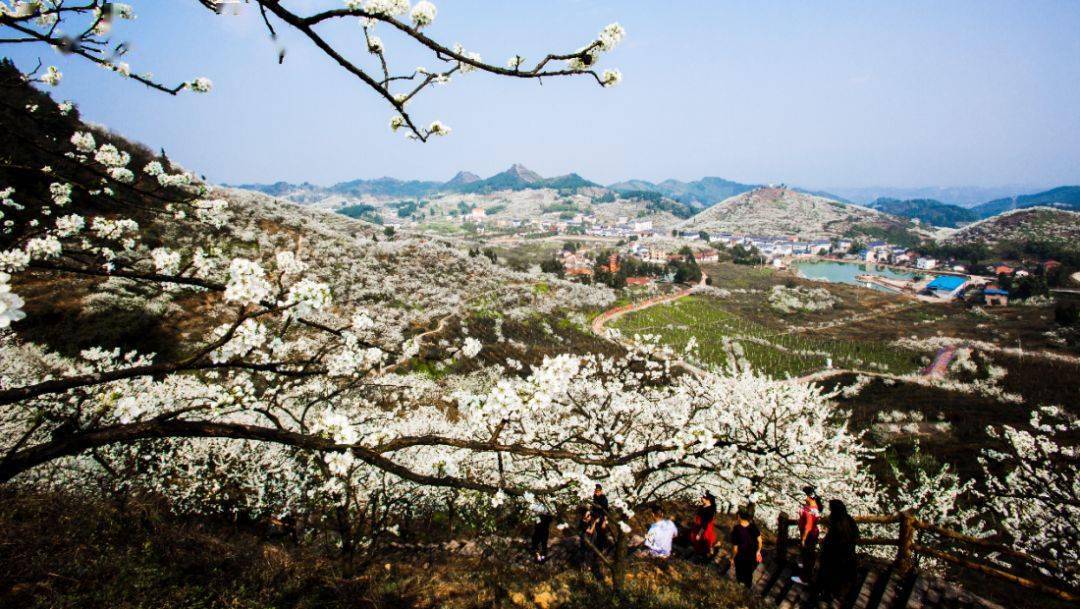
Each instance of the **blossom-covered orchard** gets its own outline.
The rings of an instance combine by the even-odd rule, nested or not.
[[[599,71],[598,64],[603,54],[612,51],[625,38],[625,30],[617,23],[608,24],[589,42],[575,51],[547,54],[531,63],[517,53],[503,66],[483,61],[481,54],[462,45],[442,43],[430,34],[439,12],[430,0],[348,0],[326,3],[322,10],[306,5],[312,12],[302,13],[277,0],[256,0],[242,3],[225,0],[197,0],[198,4],[227,18],[240,18],[243,10],[256,7],[269,36],[278,44],[278,63],[287,60],[283,29],[310,44],[392,107],[395,113],[388,123],[394,132],[404,128],[409,137],[426,142],[430,137],[450,135],[451,129],[439,119],[422,126],[405,107],[429,86],[449,84],[453,79],[475,71],[504,77],[531,79],[586,75],[605,88],[621,83],[621,71],[611,68]],[[136,29],[136,10],[131,4],[101,0],[0,0],[0,28],[14,34],[2,42],[13,44],[40,44],[92,63],[154,89],[173,95],[186,90],[207,94],[213,87],[211,79],[202,76],[174,85],[163,84],[151,71],[134,71],[127,59],[131,45],[127,42],[114,42],[112,36],[120,26]],[[392,51],[399,40],[428,54],[438,64],[405,69],[391,66]],[[359,24],[356,48],[344,49],[334,46],[325,31],[333,22],[352,21]],[[54,87],[64,76],[55,66],[38,66],[27,77]],[[384,31],[393,39],[387,44],[380,36]]]
[[[438,510],[452,502],[497,509],[510,503],[550,511],[579,502],[599,482],[608,488],[620,537],[628,532],[627,518],[645,503],[713,491],[727,508],[754,502],[762,519],[790,506],[794,490],[809,482],[859,512],[926,508],[943,522],[956,521],[955,500],[973,490],[946,474],[905,480],[901,492],[880,485],[870,468],[876,457],[820,388],[774,380],[745,369],[682,371],[669,350],[646,340],[617,355],[566,353],[524,365],[518,358],[492,359],[483,341],[445,331],[480,310],[503,319],[571,318],[612,304],[611,291],[500,268],[483,257],[470,257],[454,242],[406,236],[381,242],[372,226],[248,193],[213,188],[169,159],[81,121],[72,103],[57,104],[25,83],[56,84],[63,77],[56,68],[25,76],[3,65],[0,210],[0,483],[92,494],[144,494],[162,498],[177,512],[240,514],[332,531],[343,548],[376,547],[399,525],[396,504]],[[490,66],[465,49],[443,47],[421,32],[437,15],[432,4],[371,1],[301,17],[275,2],[256,2],[271,29],[275,18],[291,26],[393,104],[400,114],[391,121],[421,139],[450,132],[442,122],[416,127],[403,107],[423,87],[475,69],[523,79],[586,73],[607,86],[619,81],[618,73],[596,74],[591,66],[624,35],[611,25],[590,45],[568,55],[550,55],[527,71],[517,56],[508,69]],[[1026,430],[1002,430],[1011,449],[988,454],[988,503],[1015,544],[1046,556],[1045,571],[1076,582],[1076,456],[1062,438],[1075,431],[1076,421],[1055,410]],[[133,10],[118,3],[4,2],[0,25],[130,77],[130,67],[104,58],[106,23],[132,18]],[[385,67],[385,45],[372,28],[382,23],[427,48],[450,66],[442,72],[417,71],[407,78],[373,76],[338,54],[314,30],[320,23],[361,17],[367,50]],[[171,89],[134,75],[137,81],[171,92],[211,89],[204,78]],[[156,341],[115,323],[116,319],[143,319]],[[78,18],[91,20],[78,36],[57,37]],[[420,83],[404,95],[389,92],[404,80]],[[1031,520],[1055,519],[1055,526],[1032,531]]]
[[[866,453],[827,407],[827,397],[811,387],[784,385],[745,373],[701,378],[671,372],[668,352],[654,347],[618,356],[565,354],[530,366],[511,358],[464,375],[435,379],[410,365],[425,356],[424,331],[481,306],[509,320],[606,307],[614,299],[611,291],[543,277],[500,268],[484,257],[470,257],[450,242],[408,237],[381,242],[370,225],[236,191],[212,189],[171,162],[78,121],[76,111],[31,91],[28,104],[6,106],[14,136],[30,142],[10,171],[12,208],[2,256],[9,294],[32,291],[3,338],[0,401],[4,406],[3,480],[77,488],[93,479],[104,489],[139,488],[170,497],[179,510],[237,510],[275,516],[372,496],[368,483],[407,485],[413,494],[471,491],[486,494],[496,503],[508,498],[569,502],[599,481],[607,482],[616,505],[630,512],[643,502],[710,487],[730,505],[753,500],[764,509],[778,508],[793,485],[810,479],[859,505],[869,505],[874,493],[857,466]],[[173,321],[175,349],[166,357],[125,345],[96,345],[73,352],[62,335],[31,342],[18,330],[60,304],[107,314],[128,308],[158,311]],[[471,336],[439,351],[445,360],[481,357],[486,346]]]

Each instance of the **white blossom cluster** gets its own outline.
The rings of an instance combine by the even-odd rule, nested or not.
[[[781,312],[790,313],[801,311],[807,312],[832,309],[839,302],[829,291],[823,288],[805,287],[801,286],[789,287],[781,285],[775,285],[771,290],[768,296],[768,301],[771,307]]]

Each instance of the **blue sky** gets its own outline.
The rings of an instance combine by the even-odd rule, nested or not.
[[[151,69],[160,80],[173,83],[204,74],[216,83],[211,95],[168,96],[42,48],[3,48],[25,68],[38,59],[59,66],[66,76],[54,96],[77,101],[85,117],[167,152],[188,167],[224,183],[309,180],[318,183],[385,176],[448,180],[459,168],[488,176],[518,161],[548,176],[576,171],[593,180],[696,178],[709,174],[747,182],[789,182],[811,187],[849,186],[1050,185],[1080,181],[1080,1],[972,0],[662,1],[652,0],[436,0],[440,15],[428,33],[444,42],[459,42],[500,66],[515,52],[534,59],[549,51],[570,51],[592,39],[603,25],[619,20],[629,36],[602,64],[622,69],[624,83],[608,91],[579,78],[536,82],[469,74],[422,96],[411,107],[418,120],[440,119],[454,129],[452,136],[421,145],[389,131],[390,108],[306,42],[289,33],[282,39],[289,53],[282,66],[253,8],[238,16],[215,16],[191,0],[130,0],[140,17],[133,25],[121,24],[114,37],[134,44],[128,60],[136,73]],[[382,33],[392,64],[405,69],[438,63],[386,30]],[[327,30],[334,42],[363,58],[359,27],[344,23]],[[294,7],[340,6],[341,0],[289,0]]]

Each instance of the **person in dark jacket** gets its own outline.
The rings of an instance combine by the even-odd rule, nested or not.
[[[849,514],[845,505],[841,500],[829,500],[828,528],[824,539],[821,544],[820,567],[811,597],[813,601],[840,598],[855,580],[857,569],[856,547],[859,539],[859,530],[854,520]]]
[[[737,514],[738,521],[732,529],[730,536],[730,541],[732,545],[732,557],[737,581],[748,587],[752,586],[753,573],[762,559],[762,537],[760,532],[747,509],[741,508]]]
[[[533,530],[531,538],[531,550],[537,563],[541,563],[547,560],[548,545],[550,532],[550,526],[554,519],[551,514],[545,512],[538,515]]]

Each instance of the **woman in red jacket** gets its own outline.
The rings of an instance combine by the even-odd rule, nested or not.
[[[804,503],[799,512],[798,529],[800,536],[800,552],[801,570],[791,579],[797,583],[808,583],[811,579],[816,559],[816,549],[819,537],[819,525],[821,502],[813,486],[807,486],[802,489],[805,496]]]
[[[715,496],[707,490],[701,498],[701,505],[697,510],[691,531],[690,538],[696,558],[706,561],[711,558],[716,539],[716,534],[714,526],[716,511]]]

